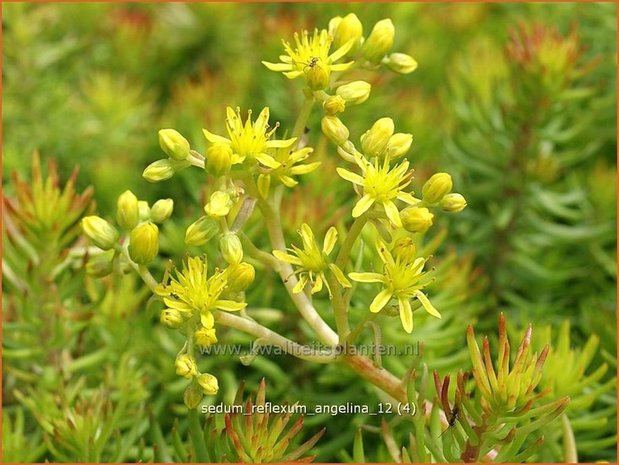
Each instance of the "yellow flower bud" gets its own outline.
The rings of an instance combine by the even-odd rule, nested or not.
[[[243,251],[241,242],[239,238],[236,234],[232,233],[227,233],[220,238],[219,245],[220,251],[222,255],[226,262],[232,265],[235,265],[240,263],[243,257]]]
[[[364,57],[369,61],[373,63],[379,63],[382,59],[391,49],[393,45],[395,31],[393,23],[390,19],[384,19],[377,22],[374,27],[369,36],[363,45],[362,50]]]
[[[218,391],[219,387],[218,385],[218,381],[216,377],[208,373],[204,373],[198,377],[197,381],[203,392],[207,395],[216,395]]]
[[[90,276],[98,278],[102,278],[112,273],[113,268],[113,264],[114,250],[109,250],[107,251],[90,255],[88,257],[88,261],[86,264],[86,273]]]
[[[202,390],[196,386],[191,384],[184,390],[184,402],[187,408],[194,409],[198,407],[204,396]]]
[[[151,211],[148,202],[144,201],[139,201],[138,203],[139,215],[139,220],[142,221],[146,221],[150,220]]]
[[[338,117],[334,116],[326,116],[322,118],[321,125],[322,130],[325,135],[332,141],[338,145],[342,145],[348,140],[349,136],[349,130],[342,122]]]
[[[204,209],[207,215],[214,218],[219,218],[227,216],[230,211],[232,205],[232,201],[230,197],[229,193],[222,191],[215,191],[210,197],[209,201]]]
[[[199,346],[208,347],[217,342],[216,332],[215,328],[208,328],[202,327],[194,332],[194,340]]]
[[[364,154],[369,158],[381,156],[385,150],[390,139],[394,132],[394,123],[392,119],[387,117],[385,117],[376,121],[372,127],[361,136],[361,145]]]
[[[361,22],[357,16],[353,13],[350,13],[339,21],[337,25],[334,29],[334,44],[336,49],[346,44],[348,41],[353,40],[353,45],[347,55],[350,56],[354,55],[359,48],[361,43],[361,39],[363,32],[363,27]]]
[[[444,211],[449,212],[459,212],[463,210],[467,205],[465,198],[461,194],[457,193],[451,193],[444,196],[440,202],[440,206]]]
[[[335,96],[329,96],[323,103],[323,108],[328,115],[334,115],[340,113],[344,111],[346,106],[346,102],[341,96],[337,95]]]
[[[188,157],[190,150],[190,144],[179,132],[173,129],[163,129],[159,131],[159,143],[162,150],[171,158],[178,160],[184,160]]]
[[[450,175],[446,173],[437,173],[427,180],[423,186],[422,191],[423,200],[428,203],[431,204],[438,202],[452,190],[453,185],[452,180]]]
[[[158,227],[152,223],[144,223],[139,225],[131,231],[130,242],[128,249],[129,254],[132,260],[137,263],[142,265],[146,265],[153,261],[157,254],[159,246],[158,241]]]
[[[168,198],[169,199],[161,199],[156,202],[151,209],[150,215],[153,222],[158,223],[158,224],[162,223],[170,217],[173,211],[174,204],[173,200]]]
[[[332,37],[334,37],[338,27],[342,20],[342,16],[337,16],[332,18],[331,18],[328,24],[328,34]]]
[[[426,207],[408,207],[401,211],[400,215],[403,226],[407,231],[415,233],[425,233],[432,225],[434,216]]]
[[[81,220],[81,226],[84,233],[95,245],[104,250],[112,249],[118,238],[118,232],[112,225],[102,218],[97,216],[87,216]]]
[[[198,374],[198,370],[197,365],[195,359],[191,356],[187,354],[182,354],[177,357],[175,363],[176,374],[185,378],[190,379]]]
[[[200,246],[208,242],[218,231],[218,225],[215,219],[203,216],[187,228],[185,236],[185,243],[188,245]]]
[[[359,80],[348,83],[338,87],[336,91],[336,94],[344,99],[348,103],[355,104],[359,104],[365,102],[369,97],[371,89],[371,85],[368,82]]]
[[[400,258],[404,262],[412,262],[416,255],[416,247],[412,238],[406,236],[398,239],[394,242],[393,252],[395,256]]]
[[[162,311],[160,317],[160,322],[170,328],[175,329],[180,327],[184,320],[182,314],[178,310],[174,309],[167,308]]]
[[[402,74],[408,74],[412,72],[416,69],[418,65],[415,59],[409,55],[402,53],[393,53],[387,58],[386,63],[387,67],[393,71]]]
[[[117,204],[117,221],[120,227],[126,230],[131,230],[138,224],[139,218],[138,198],[129,190],[127,190],[118,197]]]
[[[249,287],[255,278],[255,269],[251,264],[244,262],[237,265],[232,265],[227,268],[225,272],[228,285],[227,290],[234,293],[243,291]]]
[[[215,176],[220,176],[227,175],[230,171],[232,164],[232,158],[233,154],[231,146],[229,144],[219,143],[214,143],[207,149],[206,156],[206,170],[211,174]]]
[[[329,85],[330,73],[330,69],[328,65],[319,61],[312,61],[305,67],[305,73],[306,81],[310,89],[315,91],[325,89]]]
[[[410,148],[412,144],[413,138],[412,134],[404,133],[397,133],[390,137],[386,148],[386,152],[389,156],[391,160],[398,158],[402,156],[407,153]]]
[[[143,177],[149,182],[153,183],[158,182],[169,179],[174,175],[175,171],[172,160],[168,159],[162,159],[156,161],[152,163],[145,169],[143,173]]]
[[[259,193],[262,197],[266,199],[268,196],[270,188],[271,180],[271,176],[267,174],[260,174],[258,177],[257,182],[257,186]]]

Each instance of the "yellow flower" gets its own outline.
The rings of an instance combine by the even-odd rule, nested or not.
[[[292,291],[299,294],[305,287],[308,282],[313,284],[311,291],[312,294],[320,291],[325,283],[330,296],[331,296],[331,290],[326,279],[325,272],[329,269],[341,285],[345,287],[351,287],[351,284],[338,267],[334,263],[329,263],[328,258],[336,243],[337,239],[337,230],[333,226],[327,231],[322,249],[319,248],[312,231],[308,225],[304,223],[299,232],[303,245],[303,249],[298,248],[293,244],[292,249],[288,249],[292,254],[277,250],[273,250],[273,255],[280,260],[291,264],[297,266],[297,270],[293,273],[299,275],[299,280]]]
[[[175,363],[176,374],[185,378],[190,379],[198,374],[198,370],[196,361],[193,357],[187,354],[182,354],[177,357]]]
[[[422,279],[428,273],[422,271],[427,259],[422,257],[415,258],[414,254],[404,253],[396,253],[395,258],[382,241],[378,240],[375,247],[383,264],[383,271],[379,273],[364,272],[360,273],[350,273],[349,276],[353,281],[371,283],[377,282],[382,283],[383,288],[373,300],[370,306],[370,311],[374,313],[380,312],[387,304],[393,298],[398,300],[401,322],[406,332],[411,333],[413,329],[413,315],[410,301],[416,297],[429,315],[441,318],[440,314],[433,306],[425,294],[421,291],[429,282]]]
[[[297,32],[294,36],[295,46],[294,50],[289,42],[283,41],[286,54],[280,56],[281,63],[261,62],[270,70],[283,73],[289,80],[304,76],[309,87],[313,90],[320,90],[328,87],[331,71],[343,71],[349,68],[354,62],[340,63],[335,63],[345,56],[354,44],[354,39],[348,41],[332,53],[329,54],[333,39],[326,30],[315,29],[311,37],[308,31],[303,31],[301,38]]]
[[[171,278],[169,284],[159,286],[156,293],[163,298],[165,304],[168,308],[192,315],[200,315],[200,321],[203,327],[211,329],[214,325],[214,318],[211,312],[217,309],[229,311],[239,311],[245,307],[246,303],[220,299],[228,284],[223,271],[219,271],[209,278],[206,257],[189,257],[183,264],[182,271],[176,270],[176,278]]]
[[[308,158],[313,151],[312,147],[306,147],[296,150],[293,148],[297,138],[289,139],[290,145],[269,149],[269,154],[279,163],[279,167],[267,173],[259,176],[269,176],[276,179],[287,187],[291,188],[299,183],[293,176],[301,175],[309,173],[313,171],[320,166],[321,162],[314,162],[305,164],[301,163]]]
[[[222,144],[230,147],[232,151],[231,165],[240,164],[247,160],[256,161],[269,168],[276,169],[281,165],[268,153],[268,149],[292,145],[290,140],[270,140],[279,125],[269,129],[269,108],[265,107],[254,122],[251,118],[252,113],[250,109],[244,124],[242,120],[239,107],[234,112],[231,107],[227,107],[227,114],[226,125],[229,138],[214,134],[203,128],[204,137],[212,144]]]
[[[357,155],[354,159],[362,172],[362,176],[342,168],[337,168],[338,174],[344,179],[363,187],[363,196],[356,204],[352,212],[353,217],[359,217],[375,204],[381,205],[389,219],[396,227],[402,227],[400,215],[394,201],[400,200],[410,205],[416,204],[420,201],[402,190],[410,184],[412,177],[412,172],[408,172],[409,162],[405,161],[390,169],[388,155],[384,160],[381,166],[377,157],[371,163]]]
[[[208,347],[213,344],[217,342],[216,332],[215,328],[200,327],[199,329],[194,332],[194,339],[196,343],[201,346]]]

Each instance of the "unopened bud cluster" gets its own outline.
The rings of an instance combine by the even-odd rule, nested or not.
[[[128,189],[117,198],[116,220],[117,228],[106,220],[98,216],[88,216],[82,219],[81,226],[86,237],[97,247],[110,253],[103,254],[99,253],[95,254],[87,266],[87,270],[92,276],[102,277],[111,273],[113,269],[113,261],[117,258],[121,260],[121,264],[128,259],[138,265],[148,265],[154,260],[158,253],[159,247],[159,229],[157,225],[162,223],[170,217],[173,211],[174,204],[172,199],[159,199],[151,208],[146,201],[141,201]],[[126,249],[126,255],[121,254]]]

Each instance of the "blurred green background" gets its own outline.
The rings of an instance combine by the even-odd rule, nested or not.
[[[574,409],[574,419],[602,411],[579,431],[581,458],[615,460],[614,395],[607,387],[616,369],[616,5],[609,3],[530,3],[250,4],[9,3],[3,5],[3,182],[5,195],[13,195],[12,171],[28,178],[35,149],[44,161],[55,159],[63,181],[79,165],[78,191],[94,185],[97,210],[102,216],[113,216],[117,196],[129,187],[140,199],[174,198],[177,224],[166,227],[162,241],[163,254],[182,257],[184,228],[198,217],[205,176],[189,169],[165,183],[149,184],[140,177],[145,166],[161,156],[156,131],[167,126],[181,131],[200,152],[205,147],[201,127],[218,133],[223,129],[225,106],[259,109],[268,104],[273,120],[291,128],[302,101],[299,82],[292,82],[260,65],[261,60],[277,61],[283,39],[304,28],[326,28],[330,17],[356,12],[368,33],[375,21],[389,16],[397,28],[394,49],[414,56],[420,66],[412,75],[377,74],[370,78],[374,93],[367,102],[346,111],[343,119],[356,139],[379,117],[392,116],[398,131],[414,133],[415,140],[409,156],[420,184],[437,170],[452,173],[457,191],[464,193],[470,206],[459,218],[437,220],[444,242],[426,242],[427,251],[439,250],[434,303],[448,318],[437,324],[420,316],[415,336],[426,345],[423,361],[443,373],[468,366],[463,337],[466,325],[475,322],[494,333],[498,311],[505,311],[516,331],[531,321],[540,332],[569,320],[575,351],[596,333],[600,346],[591,363],[591,372],[606,364],[609,369],[589,389],[601,397]],[[94,309],[108,308],[91,323],[100,327],[88,339],[94,348],[116,340],[116,350],[102,358],[112,366],[129,354],[139,354],[138,372],[148,372],[135,405],[149,403],[150,418],[167,434],[171,427],[170,404],[181,404],[182,387],[172,373],[174,341],[157,323],[154,311],[141,313],[146,296],[132,293],[136,283],[127,281],[115,300],[98,301]],[[222,398],[229,399],[238,379],[248,379],[251,387],[266,375],[271,400],[356,401],[376,392],[356,389],[353,374],[339,374],[340,367],[320,367],[260,356],[249,369],[230,358],[209,362],[222,378]],[[348,186],[338,187],[318,172],[308,176],[283,203],[290,236],[303,220],[320,230],[347,217],[346,203],[352,199]],[[330,417],[307,420],[310,429],[326,423],[328,431],[317,447],[319,461],[347,460],[356,426],[367,423],[367,418]],[[272,275],[263,275],[264,284],[248,296],[251,304],[286,308],[286,297]],[[321,139],[318,113],[309,123],[309,139],[324,162],[337,156]],[[518,34],[537,27],[546,40],[544,53]],[[272,322],[282,333],[294,334],[299,331],[286,313]],[[386,342],[407,342],[394,325],[384,331]],[[394,358],[383,363],[401,375],[410,361]],[[119,303],[133,310],[119,320],[113,306]],[[559,460],[552,447],[537,459]],[[31,424],[25,433],[34,442],[37,434]],[[518,43],[534,57],[517,54]],[[374,460],[387,459],[379,445]],[[552,60],[563,53],[567,58],[563,65]],[[120,460],[134,460],[137,453],[133,450]],[[32,460],[50,456],[43,450]],[[4,405],[17,405],[10,395]]]

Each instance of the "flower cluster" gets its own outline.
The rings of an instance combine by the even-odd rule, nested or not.
[[[128,265],[139,266],[147,265],[154,260],[158,252],[159,244],[159,230],[157,225],[162,223],[171,216],[173,209],[173,199],[159,199],[151,208],[146,201],[140,201],[129,189],[119,196],[117,203],[117,224],[124,234],[119,233],[118,228],[99,216],[88,216],[82,219],[81,224],[83,232],[97,248],[91,252],[91,257],[86,266],[87,272],[91,275],[97,277],[103,277],[112,273],[114,262],[119,261],[122,269]]]
[[[463,195],[452,192],[451,176],[438,172],[425,183],[418,199],[410,189],[414,177],[407,155],[413,143],[412,133],[396,132],[392,118],[379,118],[359,137],[357,145],[340,116],[348,106],[361,104],[369,98],[372,89],[369,81],[348,79],[346,74],[358,68],[373,72],[384,66],[403,75],[414,71],[417,64],[411,56],[392,51],[395,31],[390,19],[379,20],[366,38],[360,20],[353,14],[332,19],[328,28],[295,34],[293,44],[285,41],[280,63],[263,62],[266,67],[291,79],[304,78],[304,103],[291,134],[283,130],[278,136],[279,123],[271,124],[269,107],[265,105],[255,118],[251,109],[244,116],[239,108],[226,108],[224,135],[203,128],[206,145],[204,154],[194,149],[185,137],[172,128],[159,130],[159,145],[166,156],[150,164],[142,174],[149,183],[171,179],[177,171],[193,167],[208,173],[203,214],[185,230],[185,244],[197,248],[217,240],[219,256],[226,265],[210,271],[206,256],[189,256],[172,277],[167,272],[160,285],[147,268],[158,254],[158,225],[172,214],[172,199],[158,201],[151,209],[127,190],[118,200],[118,224],[128,235],[121,239],[115,227],[98,216],[83,219],[83,230],[106,255],[92,267],[99,276],[111,270],[111,262],[118,256],[141,275],[164,305],[160,318],[161,323],[183,334],[186,341],[175,361],[176,374],[190,380],[183,397],[188,408],[195,408],[205,396],[218,393],[218,381],[214,374],[200,372],[195,355],[196,346],[206,347],[218,342],[215,323],[249,326],[271,343],[279,344],[283,338],[242,313],[240,317],[219,313],[240,311],[246,308],[245,292],[256,276],[252,260],[277,271],[302,315],[322,339],[331,340],[334,332],[313,307],[311,297],[326,288],[331,303],[340,342],[349,341],[356,331],[350,331],[349,308],[354,289],[351,281],[379,284],[381,288],[368,305],[372,314],[397,306],[404,331],[413,331],[413,312],[421,308],[436,318],[441,318],[424,291],[431,280],[424,268],[429,257],[418,256],[412,235],[425,233],[433,225],[434,209],[456,213],[466,207]],[[320,104],[322,133],[335,144],[344,166],[337,166],[332,174],[352,183],[358,197],[351,212],[354,220],[334,255],[339,232],[345,230],[344,225],[330,226],[322,241],[317,240],[310,226],[304,222],[298,231],[302,244],[286,247],[283,228],[279,221],[279,202],[285,189],[297,186],[299,177],[317,169],[321,163],[310,159],[314,151],[302,136],[314,104]],[[380,237],[375,242],[378,269],[363,272],[363,253],[353,268],[352,259],[354,245],[366,226],[373,226]],[[242,230],[257,206],[261,211],[271,243],[272,254],[262,252]]]
[[[379,228],[386,229],[390,237],[402,234],[418,234],[427,232],[433,223],[432,207],[448,212],[459,212],[465,208],[466,202],[462,194],[452,193],[452,179],[447,173],[437,173],[424,184],[421,198],[417,198],[408,189],[414,177],[408,160],[401,160],[408,153],[413,141],[412,133],[396,132],[393,120],[387,117],[379,118],[360,138],[358,147],[351,139],[349,130],[340,118],[347,105],[364,103],[370,95],[371,85],[364,81],[346,81],[344,75],[355,68],[376,69],[383,65],[396,72],[406,74],[416,70],[417,62],[407,54],[391,52],[394,41],[395,28],[390,19],[378,20],[368,37],[364,37],[362,24],[354,13],[343,17],[335,17],[330,21],[328,30],[315,30],[313,35],[306,31],[295,35],[294,46],[284,40],[285,55],[280,56],[281,63],[262,62],[271,70],[283,73],[289,79],[304,78],[307,85],[305,95],[309,102],[319,101],[325,113],[321,122],[322,133],[337,146],[338,154],[346,161],[353,163],[356,170],[340,167],[335,168],[340,177],[352,183],[359,197],[352,210],[352,217],[359,221],[372,222]],[[392,299],[397,300],[404,329],[411,333],[413,324],[411,300],[416,299],[430,315],[441,318],[422,290],[428,283],[422,271],[427,258],[419,257],[409,251],[402,256],[402,242],[388,244],[379,240],[375,246],[383,264],[382,273],[353,273],[349,275],[353,280],[364,282],[381,282],[383,287],[370,306],[371,312],[380,312]],[[341,267],[329,262],[328,257],[331,248],[329,231],[321,252],[308,225],[303,225],[300,232],[304,246],[302,250],[294,246],[289,254],[277,250],[273,252],[277,258],[296,267],[299,280],[294,289],[295,293],[303,290],[308,282],[312,283],[312,295],[322,289],[326,269],[330,269],[343,289],[350,286]],[[331,297],[334,289],[327,288]]]
[[[176,270],[176,278],[172,277],[169,282],[159,285],[154,293],[162,298],[166,307],[161,313],[160,321],[170,328],[177,329],[188,337],[185,351],[177,356],[176,365],[177,374],[193,381],[186,389],[185,398],[187,402],[195,407],[202,398],[201,394],[214,395],[218,390],[217,378],[211,374],[199,372],[193,353],[193,345],[207,347],[217,342],[214,313],[216,310],[239,311],[246,307],[246,303],[242,301],[243,296],[238,294],[247,288],[253,280],[255,274],[252,266],[246,263],[231,265],[224,270],[217,270],[209,277],[207,257],[190,257],[184,262],[182,270]]]

